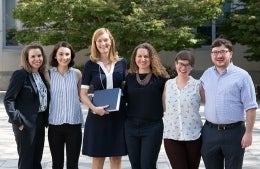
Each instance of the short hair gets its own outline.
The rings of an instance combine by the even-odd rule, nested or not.
[[[139,68],[136,63],[135,60],[137,52],[137,50],[141,48],[146,49],[147,49],[149,55],[150,61],[150,67],[152,72],[155,76],[168,77],[169,77],[168,73],[163,65],[161,64],[160,59],[157,52],[153,46],[151,44],[147,43],[142,43],[135,47],[132,53],[130,64],[130,71],[133,73],[138,73]]]
[[[91,49],[91,53],[90,60],[94,62],[95,62],[99,61],[101,56],[99,51],[98,50],[96,46],[96,42],[98,38],[102,35],[106,33],[108,34],[111,41],[111,45],[109,53],[109,59],[111,62],[116,61],[120,58],[118,57],[115,45],[115,41],[110,31],[106,28],[100,28],[96,30],[93,35],[92,40]]]
[[[55,67],[59,66],[58,65],[58,62],[56,58],[55,58],[57,54],[58,49],[61,47],[65,47],[70,49],[71,53],[71,59],[69,65],[68,63],[68,67],[72,67],[74,64],[75,53],[72,46],[67,42],[63,41],[58,42],[57,44],[55,44],[50,56],[50,66]]]
[[[38,44],[40,43],[33,42],[28,45],[24,47],[21,53],[21,67],[25,69],[27,72],[32,73],[32,69],[33,69],[29,62],[29,58],[28,60],[29,55],[29,51],[32,49],[40,49],[43,59],[43,62],[41,66],[40,66],[38,71],[42,73],[45,72],[46,69],[47,59],[46,55],[43,49],[42,45]]]
[[[228,40],[223,38],[218,38],[216,39],[212,42],[211,49],[215,47],[220,47],[218,46],[224,45],[227,49],[228,47],[229,51],[233,51],[233,46],[231,42],[231,41]]]
[[[195,59],[194,56],[191,51],[187,50],[182,50],[176,54],[174,61],[177,62],[179,61],[177,60],[185,60],[189,61],[189,64],[193,67],[195,63]]]

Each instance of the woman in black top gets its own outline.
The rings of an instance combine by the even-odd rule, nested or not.
[[[130,163],[131,163],[132,169],[155,169],[162,141],[163,129],[163,120],[162,122],[163,113],[162,96],[164,85],[169,76],[165,69],[160,62],[157,52],[149,43],[144,43],[139,45],[134,49],[131,60],[130,67],[130,72],[126,78],[126,84],[123,92],[127,102],[127,119],[125,123],[125,128],[126,140]]]

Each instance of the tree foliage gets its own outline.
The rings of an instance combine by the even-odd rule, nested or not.
[[[260,1],[258,0],[241,0],[233,2],[231,12],[225,14],[225,16],[222,28],[222,33],[227,37],[233,42],[235,43],[239,43],[248,47],[247,54],[245,58],[250,61],[260,61],[260,6]]]
[[[108,28],[112,33],[116,40],[118,50],[120,55],[129,57],[134,47],[141,42],[150,42],[158,51],[165,50],[179,50],[184,48],[197,47],[204,41],[196,32],[196,27],[209,23],[216,18],[222,13],[221,8],[223,4],[223,0],[137,0],[133,1],[129,0],[54,0],[50,1],[46,0],[20,0],[13,12],[15,18],[23,22],[23,29],[17,32],[16,38],[20,43],[25,44],[34,41],[38,41],[45,45],[53,44],[61,40],[69,41],[77,51],[78,50],[89,47],[93,33],[97,28],[104,27]]]

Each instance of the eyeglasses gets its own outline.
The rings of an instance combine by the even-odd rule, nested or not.
[[[179,62],[176,63],[181,67],[186,67],[184,68],[189,67],[192,65],[190,63],[186,64]]]
[[[217,51],[212,51],[211,54],[216,55],[220,54],[223,55],[231,51],[227,50],[221,50],[219,51],[215,50]]]

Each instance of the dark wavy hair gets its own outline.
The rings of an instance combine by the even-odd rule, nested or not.
[[[58,42],[54,47],[52,52],[50,56],[50,66],[55,67],[59,66],[58,65],[58,62],[56,58],[55,59],[58,49],[61,47],[65,47],[70,49],[71,53],[71,59],[69,65],[68,63],[68,67],[72,67],[74,64],[75,53],[72,47],[68,42],[62,41],[60,42]]]

